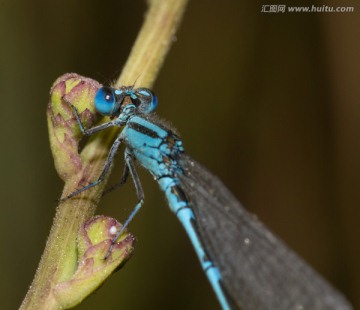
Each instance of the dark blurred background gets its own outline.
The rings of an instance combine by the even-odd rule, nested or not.
[[[336,287],[345,293],[355,306],[360,307],[360,199],[359,195],[360,165],[360,78],[359,7],[356,1],[342,1],[341,5],[354,6],[354,13],[261,13],[262,4],[278,4],[234,0],[210,1],[191,1],[173,46],[154,88],[159,98],[158,114],[172,122],[181,133],[187,152],[220,177],[240,201]],[[57,77],[67,72],[75,72],[104,82],[117,77],[128,55],[142,22],[146,6],[144,1],[125,0],[97,1],[46,1],[0,0],[0,50],[1,180],[1,265],[0,288],[2,309],[16,309],[20,304],[31,282],[43,250],[63,184],[56,175],[48,142],[45,112],[50,87]],[[168,208],[158,186],[145,171],[140,172],[147,200],[144,207],[129,228],[138,238],[135,254],[125,267],[109,279],[104,286],[82,304],[78,309],[220,309],[182,228]],[[113,216],[124,221],[137,200],[131,182],[126,188],[109,195],[102,200],[98,213]],[[292,1],[291,5],[340,5],[338,1],[317,1]],[[113,172],[118,179],[121,173],[121,155]]]

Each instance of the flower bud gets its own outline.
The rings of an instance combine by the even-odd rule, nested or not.
[[[111,250],[111,254],[105,260],[105,257],[110,247],[112,239],[116,236],[117,231],[121,228],[121,224],[112,218],[103,216],[95,216],[84,224],[80,230],[77,241],[78,247],[78,265],[77,269],[70,280],[57,284],[54,290],[55,298],[63,308],[69,308],[78,304],[101,285],[107,278],[112,273],[124,264],[132,255],[135,238],[131,234],[124,232],[117,240]]]
[[[74,73],[67,73],[56,80],[51,89],[50,94],[50,99],[47,110],[47,116],[48,122],[50,143],[57,171],[59,175],[64,181],[78,172],[82,169],[82,162],[79,153],[79,142],[83,136],[81,132],[80,128],[70,104],[76,107],[83,125],[86,129],[92,127],[99,118],[99,114],[95,111],[94,98],[97,91],[102,85],[96,81],[79,75]]]

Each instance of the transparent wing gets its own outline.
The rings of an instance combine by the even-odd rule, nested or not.
[[[318,274],[252,215],[248,213],[224,185],[221,181],[192,159],[187,154],[182,154],[178,162],[184,170],[184,174],[179,176],[181,186],[186,194],[196,216],[200,235],[209,256],[221,271],[223,283],[226,292],[237,306],[246,309],[351,309],[352,307],[342,295],[333,288]]]

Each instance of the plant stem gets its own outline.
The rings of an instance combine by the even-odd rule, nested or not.
[[[79,229],[85,222],[94,215],[97,204],[100,200],[103,184],[83,193],[81,196],[66,201],[59,205],[47,243],[33,282],[22,304],[20,309],[59,309],[63,307],[58,301],[53,293],[53,289],[58,283],[69,280],[77,268],[77,255],[76,240]],[[150,0],[149,7],[144,23],[122,73],[115,85],[132,85],[137,79],[137,84],[146,87],[151,87],[158,73],[171,44],[188,0]],[[111,144],[118,131],[109,129],[106,133],[102,132],[90,139],[79,156],[81,160],[81,169],[73,175],[68,175],[62,171],[58,171],[61,178],[65,180],[63,196],[75,191],[80,184],[86,184],[97,179],[102,169]],[[49,128],[51,138],[53,129]],[[53,150],[54,158],[58,152]]]
[[[149,1],[151,5],[149,9],[143,26],[134,45],[123,71],[116,83],[116,86],[125,85],[132,85],[136,80],[136,84],[145,87],[151,88],[159,71],[167,53],[171,45],[174,41],[176,31],[188,1],[186,0],[153,0]]]

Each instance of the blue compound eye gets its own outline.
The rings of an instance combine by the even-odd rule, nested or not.
[[[154,111],[157,106],[158,102],[157,96],[149,89],[145,88],[141,88],[137,89],[136,94],[138,95],[140,102],[141,102],[139,107],[142,113],[149,113]]]
[[[96,110],[103,115],[113,116],[119,109],[119,105],[117,104],[113,89],[109,87],[102,87],[96,93],[94,101]]]

